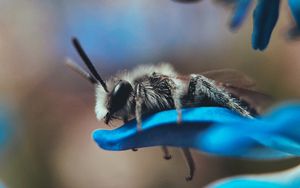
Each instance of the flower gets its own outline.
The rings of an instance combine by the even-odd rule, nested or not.
[[[250,119],[239,115],[225,108],[219,107],[202,107],[183,109],[182,114],[182,122],[179,126],[177,123],[177,114],[176,110],[163,111],[143,118],[142,130],[138,131],[136,125],[136,121],[133,120],[114,130],[96,130],[93,134],[93,138],[100,147],[107,150],[115,150],[115,151],[154,146],[168,146],[193,148],[199,151],[220,156],[226,156],[253,159],[278,159],[296,156],[300,156],[300,135],[298,134],[300,129],[299,119],[300,109],[300,104],[289,104],[276,108],[269,113],[255,119]]]
[[[286,171],[273,173],[258,175],[252,175],[238,176],[224,179],[213,183],[207,186],[209,188],[234,188],[238,187],[249,188],[283,188],[281,187],[290,188],[299,188],[300,186],[300,166],[297,166],[292,169],[286,170]]]
[[[280,4],[281,0],[257,0],[256,7],[253,12],[253,24],[252,43],[252,47],[256,50],[264,50],[268,45],[274,28],[277,22],[279,16]],[[214,0],[217,2],[221,2],[224,4],[230,4],[234,5],[233,15],[229,24],[231,29],[235,30],[239,28],[245,19],[247,14],[249,11],[253,0]],[[289,34],[290,38],[294,38],[300,35],[300,0],[288,0],[288,2],[291,12],[296,24],[290,31]],[[188,0],[179,2],[189,2]]]

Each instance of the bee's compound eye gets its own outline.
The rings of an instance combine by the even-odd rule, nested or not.
[[[108,110],[112,113],[113,113],[121,109],[126,103],[133,89],[131,85],[128,81],[120,80],[115,86],[110,94],[109,100],[108,103]]]

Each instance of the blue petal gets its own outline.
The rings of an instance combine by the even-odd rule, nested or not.
[[[230,24],[231,29],[235,30],[236,29],[241,25],[246,17],[247,14],[249,10],[250,6],[253,1],[251,0],[238,0],[236,3],[236,5],[234,13],[232,18]]]
[[[300,36],[300,1],[298,0],[289,0],[289,5],[293,16],[295,21],[296,21],[296,27],[291,30],[290,33],[291,37],[293,37]]]
[[[298,0],[289,0],[288,2],[293,16],[298,26],[300,26],[300,1]]]
[[[280,0],[259,0],[257,5],[253,14],[253,24],[254,22],[253,28],[252,41],[252,45],[254,49],[264,50],[267,46],[269,42],[272,32],[275,26],[278,19],[279,14],[279,10]]]
[[[103,149],[114,150],[124,150],[134,148],[161,145],[166,145],[191,147],[193,145],[197,145],[195,141],[199,133],[208,128],[211,122],[230,122],[243,117],[241,117],[224,108],[214,107],[208,107],[206,108],[199,108],[183,109],[182,114],[182,119],[183,125],[177,125],[177,114],[176,110],[164,111],[145,118],[143,120],[142,127],[142,131],[137,131],[136,121],[134,120],[114,130],[96,130],[93,135],[94,139]],[[187,139],[179,139],[183,137]]]
[[[249,119],[241,116],[225,108],[217,107],[201,107],[197,108],[183,109],[183,114],[182,125],[177,125],[177,114],[176,110],[165,111],[143,118],[142,131],[138,131],[134,120],[114,130],[96,130],[93,134],[93,138],[101,148],[108,150],[126,150],[128,149],[162,145],[180,147],[188,147],[196,149],[200,151],[216,155],[256,159],[274,159],[300,156],[300,134],[299,136],[300,125],[294,122],[300,121],[300,104],[288,105],[277,109],[261,118],[255,119]]]
[[[299,188],[300,186],[300,166],[298,166],[294,168],[283,172],[269,173],[271,174],[240,176],[221,180],[208,186],[210,188],[234,188],[238,187],[247,188],[283,188],[281,187],[290,188]]]
[[[12,135],[13,130],[13,120],[14,122],[13,116],[6,106],[0,103],[0,152],[6,149],[8,144],[9,144],[9,140]]]
[[[223,182],[219,184],[209,186],[209,188],[281,188],[284,186],[277,183],[270,182],[261,180],[252,180],[251,178],[247,179],[248,178],[242,179],[236,178],[238,179],[232,179],[225,182]]]

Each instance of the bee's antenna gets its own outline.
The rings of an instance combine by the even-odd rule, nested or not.
[[[94,84],[98,83],[96,79],[89,73],[84,70],[77,64],[71,59],[70,58],[66,58],[65,63],[69,68],[78,73],[83,77],[88,80],[93,84]]]
[[[94,77],[102,86],[107,93],[108,91],[107,86],[106,84],[100,76],[93,65],[89,58],[81,46],[81,45],[77,38],[73,37],[72,40],[72,42],[75,48],[82,59],[88,68],[91,72]]]

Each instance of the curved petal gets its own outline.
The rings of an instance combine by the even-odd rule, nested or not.
[[[300,36],[300,1],[298,0],[289,0],[288,2],[293,16],[296,23],[296,27],[293,28],[289,33],[292,38],[299,36]]]
[[[300,186],[300,166],[295,167],[295,168],[281,172],[272,173],[259,175],[255,175],[239,176],[225,179],[211,184],[206,187],[213,188],[234,188],[238,187],[249,188],[283,188],[281,187],[290,188],[299,188]]]
[[[249,119],[241,116],[227,109],[219,107],[202,107],[186,109],[183,110],[183,117],[181,126],[177,124],[177,114],[176,110],[165,111],[154,114],[143,119],[142,131],[138,131],[134,120],[114,130],[96,130],[93,134],[93,138],[101,148],[108,150],[125,150],[135,148],[164,145],[179,147],[190,147],[208,153],[216,155],[256,159],[274,159],[300,156],[300,137],[299,133],[300,125],[295,123],[299,121],[300,105],[289,105],[278,108],[261,118],[255,119]]]
[[[236,2],[236,6],[230,23],[230,28],[234,30],[235,30],[239,27],[240,27],[246,17],[252,2],[254,1],[252,0],[239,0]]]
[[[183,109],[182,114],[182,125],[177,125],[177,114],[176,110],[164,111],[147,117],[143,119],[142,128],[141,132],[137,130],[136,121],[134,120],[114,130],[96,130],[93,135],[94,139],[103,149],[114,150],[124,150],[133,148],[160,145],[164,145],[188,147],[197,147],[195,140],[200,132],[208,128],[213,121],[215,123],[225,121],[231,122],[237,119],[243,118],[224,108],[214,107],[208,107],[206,108],[197,108]]]
[[[280,0],[258,0],[258,3],[253,14],[253,28],[252,41],[252,45],[254,49],[263,50],[267,47],[268,44],[273,30],[275,26],[278,19],[279,14],[279,10]]]

